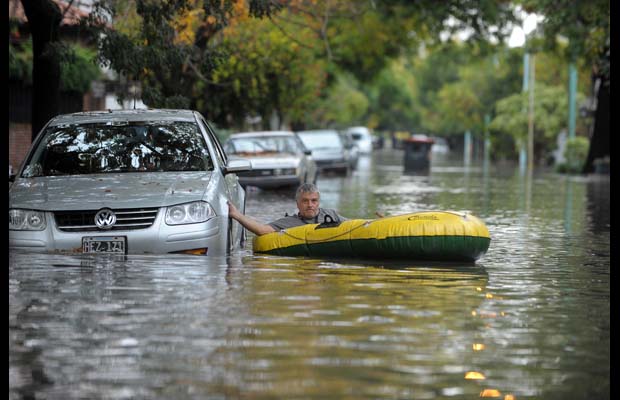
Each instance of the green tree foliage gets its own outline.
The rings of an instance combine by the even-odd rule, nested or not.
[[[489,0],[473,1],[452,0],[438,4],[430,0],[415,2],[398,1],[352,2],[345,0],[292,0],[284,2],[268,0],[227,0],[172,0],[165,2],[139,0],[134,4],[126,0],[107,0],[100,3],[113,16],[118,29],[112,29],[106,25],[98,25],[102,33],[99,50],[102,61],[129,80],[140,80],[143,84],[143,101],[152,106],[187,105],[198,108],[222,124],[240,123],[242,114],[259,114],[264,116],[274,112],[292,123],[305,123],[304,109],[313,103],[312,95],[319,104],[329,104],[329,98],[347,87],[356,93],[365,90],[344,84],[343,75],[350,74],[363,86],[375,80],[391,59],[444,29],[444,22],[450,15],[456,23],[452,25],[455,29],[462,23],[470,26],[479,35],[499,35],[490,26],[513,18],[509,5]],[[269,29],[248,19],[247,15],[269,19],[273,26]],[[355,114],[364,101],[356,94],[352,98],[355,108],[348,110]],[[329,112],[320,112],[327,122],[334,119]],[[258,29],[249,41],[248,36],[252,28]],[[293,52],[291,43],[299,46]]]
[[[591,69],[592,95],[596,97],[597,106],[594,115],[594,126],[588,156],[584,166],[584,172],[593,172],[595,160],[609,157],[610,151],[609,141],[610,135],[609,120],[610,116],[610,0],[581,1],[563,0],[521,0],[520,2],[526,11],[538,13],[545,16],[540,28],[547,48],[555,48],[560,42],[558,37],[568,41],[564,52],[565,58],[572,61],[581,60]]]
[[[32,41],[30,39],[18,44],[9,43],[9,79],[12,80],[21,81],[25,84],[32,84]]]
[[[316,106],[307,113],[305,118],[300,119],[306,128],[319,128],[327,126],[331,126],[342,128],[347,126],[365,123],[364,117],[366,116],[369,106],[369,101],[366,95],[360,88],[358,83],[355,78],[347,74],[342,73],[337,75],[335,83],[328,90],[324,98],[317,102]]]
[[[222,85],[213,89],[218,91],[218,97],[205,97],[204,103],[215,120],[224,121],[230,116],[237,125],[241,125],[246,115],[260,115],[266,124],[275,112],[281,123],[303,120],[309,109],[313,108],[319,92],[324,84],[324,62],[298,42],[292,41],[279,29],[267,20],[248,19],[241,23],[230,26],[224,30],[224,39],[220,47],[225,56],[218,63],[212,74],[213,86]],[[228,106],[235,103],[234,109]]]
[[[589,141],[584,137],[580,137],[578,136],[567,140],[564,154],[565,162],[558,165],[556,169],[560,172],[577,173],[581,172],[588,153]]]
[[[420,116],[418,102],[418,91],[416,78],[411,69],[409,61],[404,57],[395,60],[382,71],[373,82],[367,86],[371,102],[369,119],[373,128],[380,130],[399,131],[417,130],[420,125]]]
[[[571,0],[521,0],[520,2],[526,11],[538,13],[545,16],[540,28],[545,41],[544,43],[548,50],[559,46],[558,35],[568,40],[568,44],[564,48],[564,54],[567,60],[575,59],[579,57],[589,60],[609,74],[609,58],[605,56],[609,49],[610,37],[610,0],[575,1]]]
[[[537,81],[535,88],[534,115],[534,129],[535,159],[543,161],[554,148],[557,135],[561,130],[566,129],[568,116],[568,96],[567,89],[562,86],[549,86]],[[496,115],[489,128],[497,132],[493,139],[501,137],[501,133],[509,134],[515,144],[526,142],[528,127],[528,109],[529,95],[526,91],[506,97],[498,101],[496,107]],[[514,154],[519,150],[515,147]],[[583,94],[579,98],[583,101]]]
[[[77,45],[72,45],[68,54],[61,63],[61,89],[67,91],[72,91],[82,93],[86,93],[90,88],[91,82],[100,78],[101,74],[101,70],[96,63],[97,54],[95,50]]]
[[[195,103],[195,86],[205,89],[205,83],[211,83],[211,75],[224,56],[215,38],[221,34],[222,29],[241,16],[249,14],[263,17],[278,9],[279,4],[266,0],[250,0],[249,11],[245,7],[245,2],[230,0],[172,0],[163,2],[146,0],[131,2],[124,0],[101,0],[87,24],[98,33],[100,61],[130,80],[142,81],[143,86],[143,101],[153,107],[192,107]],[[123,15],[128,15],[127,19],[119,24],[123,29],[118,30],[106,23],[108,14],[123,21]],[[211,93],[202,93],[208,97]]]
[[[467,130],[480,135],[484,130],[485,115],[493,115],[495,102],[502,97],[520,90],[521,78],[519,71],[521,59],[517,51],[498,47],[494,51],[484,50],[477,46],[452,41],[430,50],[428,56],[418,59],[414,69],[419,87],[421,110],[421,127],[423,131],[443,135],[461,134]]]
[[[60,89],[66,91],[72,91],[82,93],[86,93],[89,89],[92,81],[98,79],[101,75],[101,71],[96,62],[97,55],[96,51],[77,44],[73,45],[67,45],[63,44],[62,48],[57,48],[56,50],[60,56]],[[18,45],[10,44],[9,49],[9,79],[19,81],[27,85],[32,84],[32,40],[28,39]]]

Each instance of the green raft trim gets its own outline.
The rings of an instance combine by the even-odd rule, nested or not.
[[[434,261],[462,261],[473,262],[486,253],[490,244],[490,238],[475,236],[401,236],[382,239],[365,239],[324,241],[311,243],[306,243],[273,249],[261,253],[283,256],[352,257],[359,257],[389,259],[400,259]]]

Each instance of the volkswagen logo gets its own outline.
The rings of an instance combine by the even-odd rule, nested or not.
[[[116,216],[112,210],[106,208],[99,210],[95,216],[94,221],[97,227],[101,229],[111,229],[116,222]]]

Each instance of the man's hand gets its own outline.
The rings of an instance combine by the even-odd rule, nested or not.
[[[238,220],[239,213],[240,214],[238,210],[231,201],[228,200],[227,202],[229,210],[229,216],[234,219],[237,220]]]
[[[229,210],[229,217],[236,220],[247,229],[257,235],[260,235],[272,232],[275,232],[275,229],[269,225],[258,222],[251,218],[244,215],[236,208],[232,202],[228,201],[227,202]]]

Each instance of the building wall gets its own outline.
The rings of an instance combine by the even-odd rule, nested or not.
[[[31,123],[9,123],[9,165],[12,166],[14,172],[17,172],[17,170],[23,161],[31,144]]]
[[[26,101],[27,107],[21,107],[21,113],[19,112],[20,108],[14,105],[18,96],[14,94],[24,92],[24,90],[12,92],[9,104],[9,163],[15,173],[25,158],[31,144],[31,131],[30,116],[30,103],[31,99],[29,91]],[[60,113],[76,112],[81,111],[96,111],[105,109],[105,96],[95,96],[92,92],[86,92],[79,101],[67,99],[61,95]]]

